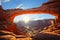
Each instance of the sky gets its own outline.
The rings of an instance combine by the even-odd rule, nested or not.
[[[0,0],[0,5],[4,6],[3,7],[3,9],[6,9],[4,10],[9,9],[19,8],[24,9],[35,8],[41,6],[43,2],[44,3],[48,1],[49,0]]]
[[[26,22],[34,20],[39,20],[50,19],[55,19],[55,16],[48,14],[26,14],[17,16],[14,18],[14,22],[17,22],[22,21]]]

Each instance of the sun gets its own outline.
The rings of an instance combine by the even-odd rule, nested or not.
[[[23,22],[28,23],[30,20],[29,16],[24,16],[22,19]]]

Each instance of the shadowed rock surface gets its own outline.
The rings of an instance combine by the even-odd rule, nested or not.
[[[49,34],[43,33],[41,33],[37,35],[32,38],[32,40],[60,40],[60,36]]]
[[[0,30],[0,40],[16,40],[15,34],[11,32],[5,31]]]

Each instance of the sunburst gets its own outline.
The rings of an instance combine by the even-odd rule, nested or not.
[[[28,23],[30,20],[29,16],[24,16],[22,19],[23,22]]]

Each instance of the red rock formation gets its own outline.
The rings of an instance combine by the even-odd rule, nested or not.
[[[44,11],[48,10],[49,11],[49,13],[54,13],[55,14],[55,13],[58,14],[58,19],[56,24],[58,23],[58,25],[55,26],[54,24],[53,26],[47,27],[47,29],[42,31],[43,31],[47,32],[48,34],[50,31],[51,33],[57,33],[57,34],[60,34],[60,11],[59,11],[60,10],[60,0],[50,0],[49,2],[45,3],[41,6],[42,9],[42,6],[45,7],[43,9],[45,8],[45,10]],[[49,9],[49,10],[48,9]]]
[[[7,30],[15,33],[16,32],[17,32],[16,28],[16,26],[17,25],[13,24],[14,17],[18,15],[25,14],[42,14],[42,13],[46,14],[50,14],[56,16],[56,19],[57,17],[59,24],[60,22],[60,13],[59,15],[60,11],[60,1],[58,0],[54,1],[54,0],[52,2],[52,0],[48,2],[43,4],[42,5],[41,7],[29,9],[25,10],[19,9],[5,10],[4,11],[0,5],[0,24],[5,25],[7,28],[8,26]],[[16,31],[15,31],[15,30],[16,30]]]
[[[23,35],[25,34],[21,31],[22,32],[18,32],[19,30],[15,27],[17,27],[15,23],[14,25],[14,23],[9,21],[10,16],[9,15],[11,14],[8,13],[9,11],[3,10],[1,6],[0,7],[0,31],[3,27],[3,30],[12,32],[16,34],[23,34]],[[14,10],[12,11],[13,10],[9,10],[12,12],[14,12]]]
[[[29,9],[25,10],[21,10],[21,9],[18,11],[12,12],[10,15],[10,21],[13,21],[14,17],[18,15],[25,14],[44,14],[42,13],[46,14],[50,14],[56,16],[57,20],[58,19],[60,19],[60,13],[59,15],[60,11],[59,12],[60,8],[60,1],[58,0],[54,1],[49,1],[46,3],[42,4],[42,6],[41,7]],[[58,21],[59,21],[60,20],[58,20]]]
[[[5,21],[6,21],[6,19],[8,16],[5,11],[5,9],[4,11],[0,5],[0,22]]]

